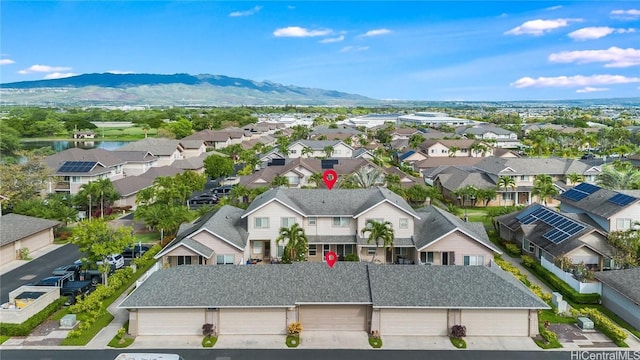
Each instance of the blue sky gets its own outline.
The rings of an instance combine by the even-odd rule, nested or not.
[[[86,73],[108,72],[216,74],[284,84],[344,91],[380,99],[424,100],[529,100],[634,97],[640,96],[640,1],[588,1],[566,2],[525,1],[415,1],[317,1],[239,1],[169,1],[28,1],[2,0],[0,4],[0,79],[2,83],[60,77]]]

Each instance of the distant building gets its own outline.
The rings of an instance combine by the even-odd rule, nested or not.
[[[416,125],[437,127],[443,125],[457,126],[474,124],[474,121],[465,119],[450,117],[447,113],[433,112],[418,112],[414,114],[398,116],[396,121],[397,125]]]

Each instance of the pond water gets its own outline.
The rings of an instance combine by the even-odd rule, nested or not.
[[[56,140],[54,141],[23,141],[22,145],[25,150],[31,150],[46,147],[52,148],[54,151],[59,152],[72,148],[92,149],[96,148],[108,150],[114,150],[129,143],[126,141],[88,141]]]

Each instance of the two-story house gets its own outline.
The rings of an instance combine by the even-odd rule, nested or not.
[[[492,142],[496,148],[516,148],[520,145],[517,134],[515,132],[491,125],[481,126],[461,127],[456,130],[456,133],[467,138],[474,139],[480,139]]]
[[[303,157],[306,158],[310,157],[317,158],[352,158],[354,149],[341,141],[331,140],[299,140],[288,146],[288,157],[293,158]],[[330,153],[326,154],[328,149],[330,149]]]
[[[285,243],[276,241],[281,227],[289,227],[297,222],[304,230],[309,242],[307,258],[313,262],[322,262],[328,252],[334,251],[342,261],[350,254],[356,254],[361,261],[404,264],[463,265],[488,265],[494,253],[501,253],[489,240],[481,224],[467,223],[442,210],[430,207],[415,211],[401,197],[385,188],[379,187],[367,189],[300,189],[274,188],[260,195],[244,210],[227,205],[192,224],[181,227],[176,239],[155,256],[169,266],[188,264],[235,264],[276,262],[282,257]],[[394,232],[393,246],[389,248],[370,242],[364,230],[369,219],[381,222],[389,221]]]
[[[428,139],[421,143],[418,147],[422,153],[429,157],[481,157],[492,156],[493,152],[493,148],[490,144],[477,140],[468,139],[432,140]]]
[[[127,144],[114,150],[115,153],[122,151],[147,151],[157,157],[157,166],[162,166],[171,165],[175,160],[184,159],[184,147],[180,144],[180,140],[157,138],[147,138]],[[199,151],[205,152],[206,150],[203,144]]]
[[[622,192],[605,189],[593,184],[586,183],[582,183],[560,194],[557,198],[560,202],[560,210],[567,213],[585,214],[607,232],[616,231],[625,231],[633,228],[635,222],[640,221],[640,198]]]

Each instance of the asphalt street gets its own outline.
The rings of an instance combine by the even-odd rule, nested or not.
[[[444,360],[548,360],[573,360],[572,353],[567,351],[531,352],[505,351],[474,351],[468,350],[434,351],[374,350],[303,350],[293,349],[271,350],[232,350],[224,349],[218,350],[214,349],[189,350],[181,349],[164,349],[160,352],[179,354],[186,360],[252,360],[256,359],[267,360],[292,360],[296,359],[313,360],[352,360],[356,359],[379,360],[406,360],[416,359],[423,360],[427,359]],[[2,360],[61,360],[76,359],[99,360],[113,360],[119,353],[126,352],[126,349],[116,350],[23,350],[6,350],[1,353]],[[159,350],[137,350],[138,353],[147,352],[158,354]],[[633,351],[628,359],[633,359]]]
[[[36,282],[41,279],[50,276],[53,270],[57,267],[71,264],[76,260],[83,257],[77,246],[72,244],[67,244],[56,249],[42,256],[32,260],[17,268],[5,274],[0,274],[0,303],[4,303],[8,302],[10,292],[27,283]]]

